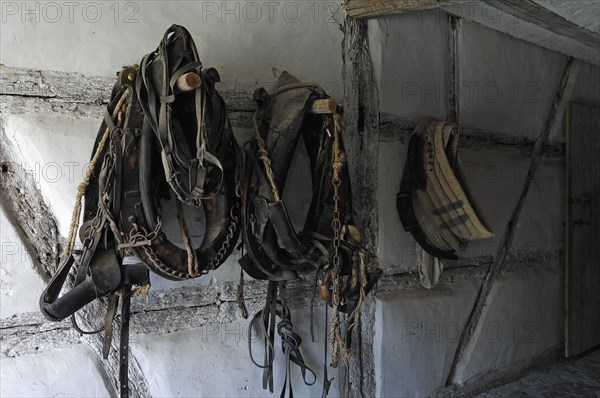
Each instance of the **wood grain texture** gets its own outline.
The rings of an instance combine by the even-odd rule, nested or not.
[[[348,0],[345,5],[346,11],[350,17],[359,19],[398,14],[424,10],[450,5],[454,3],[458,3],[465,0]]]
[[[377,247],[378,219],[377,207],[372,204],[377,203],[379,143],[379,94],[372,67],[368,43],[368,29],[366,21],[347,18],[344,25],[343,58],[344,90],[344,124],[343,135],[351,181],[355,224],[362,233],[362,242],[368,250],[374,253]],[[346,396],[372,396],[375,390],[375,369],[373,347],[374,327],[375,323],[374,314],[375,305],[373,295],[368,295],[358,323],[352,336],[352,361],[346,373],[347,383],[347,390],[340,392]]]
[[[600,165],[598,158],[600,151],[600,108],[570,102],[567,113],[567,155],[566,256],[566,356],[573,356],[600,344],[600,270],[600,206]]]
[[[459,33],[461,25],[461,18],[452,15],[448,15],[448,33],[449,47],[447,66],[446,102],[446,119],[451,122],[459,123],[459,108],[460,102],[458,98],[460,93],[459,74],[459,46]]]
[[[600,41],[600,34],[584,28],[551,11],[543,6],[532,0],[482,0],[487,4],[500,10],[505,14],[536,25],[561,36],[569,38],[591,48],[597,48]]]
[[[9,318],[0,319],[0,358],[8,358],[34,354],[54,349],[67,347],[74,344],[81,343],[81,336],[71,328],[71,323],[67,320],[60,322],[53,322],[46,320],[40,312],[34,313],[18,314]]]
[[[500,133],[482,129],[461,127],[460,132],[460,148],[464,148],[474,150],[490,150],[520,155],[525,156],[529,156],[536,141],[525,137],[520,133],[510,134]],[[380,117],[379,138],[381,142],[400,142],[407,145],[417,121],[412,119],[407,119],[394,115],[382,113]],[[564,156],[564,144],[559,142],[548,142],[544,149],[544,156],[552,158],[560,157]]]
[[[529,170],[525,180],[519,197],[499,243],[493,262],[489,268],[478,294],[476,301],[465,326],[462,330],[458,345],[454,356],[446,382],[446,386],[456,385],[459,376],[464,370],[469,361],[477,340],[477,332],[481,320],[490,308],[491,292],[503,266],[514,237],[516,228],[530,187],[533,182],[547,143],[550,132],[554,125],[558,112],[566,98],[570,97],[570,92],[574,83],[576,73],[572,73],[574,59],[570,58],[567,62],[562,76],[560,80],[544,126],[537,139],[532,150]]]
[[[35,269],[44,280],[48,280],[58,267],[59,247],[62,240],[59,235],[56,221],[54,215],[46,203],[41,193],[33,175],[27,172],[24,167],[7,137],[2,123],[0,123],[0,205],[8,218],[16,228],[34,262]]]

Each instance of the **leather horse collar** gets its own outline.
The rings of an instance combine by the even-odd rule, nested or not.
[[[273,370],[275,329],[280,337],[286,360],[286,374],[281,396],[285,396],[286,390],[293,396],[290,379],[290,362],[300,367],[305,383],[313,384],[305,378],[312,371],[304,362],[299,350],[301,340],[294,330],[285,301],[285,281],[312,274],[327,306],[332,305],[334,313],[331,317],[333,366],[337,366],[337,353],[341,352],[346,364],[349,357],[348,349],[352,327],[361,309],[362,301],[382,272],[368,263],[366,253],[360,244],[360,231],[353,225],[350,181],[341,132],[341,114],[311,114],[309,110],[315,101],[330,98],[318,85],[302,83],[285,71],[280,77],[275,91],[271,96],[263,89],[255,90],[254,97],[258,107],[254,117],[254,140],[246,144],[244,173],[241,198],[241,223],[243,241],[247,252],[238,262],[251,277],[270,281],[264,309],[253,316],[252,325],[258,325],[265,344],[265,361],[261,366],[252,358],[253,362],[264,369],[263,387],[273,392]],[[291,223],[282,195],[293,155],[301,136],[305,144],[310,162],[313,195],[302,231],[296,231]],[[346,336],[341,335],[339,312],[348,312]],[[325,365],[324,370],[324,396],[330,386]],[[312,328],[312,308],[311,304],[311,332]],[[280,319],[275,328],[276,318]]]
[[[179,280],[196,277],[220,266],[233,250],[239,235],[238,220],[238,202],[235,191],[239,176],[240,152],[231,128],[224,101],[213,85],[220,80],[216,69],[202,70],[193,40],[185,28],[174,25],[166,33],[157,51],[144,56],[136,82],[140,103],[146,117],[142,127],[138,153],[132,153],[123,170],[123,177],[129,190],[124,196],[122,205],[125,210],[121,222],[131,241],[137,242],[150,240],[152,244],[135,247],[133,252],[156,273],[168,279]],[[178,215],[187,250],[180,249],[170,242],[160,229],[161,219],[157,209],[160,197],[160,182],[166,180],[180,202],[203,207],[206,223],[204,239],[199,249],[192,249],[181,208]],[[201,76],[201,86],[191,90],[176,83],[191,72],[198,72],[197,76]],[[161,170],[152,166],[159,163],[162,158],[162,178],[156,179]]]
[[[333,267],[334,253],[338,254],[340,275],[351,275],[353,267],[353,260],[360,249],[360,232],[353,224],[350,180],[341,132],[341,114],[312,114],[309,110],[315,100],[330,98],[318,85],[302,83],[285,71],[280,77],[275,93],[271,96],[263,89],[256,90],[254,95],[257,105],[254,121],[255,139],[245,146],[245,162],[241,196],[242,233],[247,253],[239,261],[244,270],[254,278],[275,281],[286,281],[321,270],[326,271]],[[293,153],[296,149],[301,135],[309,157],[313,190],[312,200],[302,230],[297,232],[292,225],[282,196]]]
[[[281,281],[294,279],[300,274],[312,272],[329,264],[333,247],[333,231],[331,225],[334,207],[331,164],[334,138],[329,136],[334,130],[332,115],[309,115],[308,109],[314,100],[328,98],[324,91],[315,85],[301,83],[285,71],[281,76],[275,93],[271,97],[263,88],[255,91],[254,98],[257,103],[257,109],[254,119],[255,139],[245,146],[245,163],[242,190],[242,232],[247,253],[239,262],[248,274],[257,279]],[[303,230],[298,233],[292,225],[282,195],[292,158],[301,136],[304,140],[310,162],[313,185],[313,196]],[[342,163],[338,189],[337,218],[342,226],[352,226],[350,182],[347,167]],[[343,154],[343,142],[340,134],[337,140],[339,151]],[[357,246],[344,240],[344,249],[351,250]]]
[[[273,391],[274,333],[279,334],[286,359],[286,376],[282,393],[292,396],[290,363],[298,365],[306,382],[312,371],[305,363],[300,350],[301,339],[294,329],[285,295],[286,281],[308,276],[314,279],[313,301],[317,291],[325,303],[326,317],[331,306],[332,366],[336,366],[340,353],[346,365],[349,358],[350,337],[365,298],[381,274],[361,243],[361,233],[353,224],[350,180],[342,135],[341,114],[311,112],[314,102],[330,99],[318,85],[302,83],[288,73],[281,74],[276,92],[269,94],[263,89],[255,91],[254,139],[245,146],[243,157],[233,134],[224,101],[214,87],[220,77],[215,69],[203,69],[193,40],[186,29],[174,24],[166,32],[158,48],[143,58],[140,64],[122,70],[115,85],[95,142],[92,159],[78,192],[68,242],[58,271],[40,297],[40,308],[48,319],[58,321],[71,316],[78,331],[88,333],[80,329],[74,320],[74,313],[97,298],[108,303],[104,329],[103,357],[108,356],[111,345],[113,319],[121,301],[120,360],[120,397],[130,395],[127,370],[130,299],[149,285],[149,270],[173,281],[194,278],[219,267],[231,253],[241,232],[246,253],[238,262],[251,277],[270,281],[265,307],[254,316],[251,325],[260,326],[266,345],[263,386]],[[313,196],[302,231],[293,228],[282,196],[292,158],[302,136],[310,162]],[[184,250],[175,245],[163,231],[160,202],[170,198],[173,193],[176,197],[177,214]],[[199,248],[193,246],[182,204],[204,208],[205,234]],[[73,252],[77,227],[84,247],[78,257]],[[59,296],[73,270],[72,289]],[[83,223],[79,226],[82,196],[84,198]],[[341,314],[346,313],[344,336],[341,327]],[[329,387],[325,366],[324,394]]]
[[[120,295],[121,299],[120,380],[121,397],[127,397],[129,393],[127,372],[129,305],[133,287],[149,285],[148,269],[166,278],[178,280],[196,277],[220,266],[231,253],[239,236],[238,219],[238,200],[235,194],[240,156],[238,145],[232,133],[224,102],[213,86],[219,79],[215,70],[202,71],[193,41],[184,28],[174,25],[167,32],[155,56],[145,56],[141,67],[127,67],[120,73],[95,142],[92,159],[86,177],[79,190],[84,196],[84,221],[79,230],[83,245],[81,255],[76,259],[72,249],[74,241],[69,244],[58,271],[40,297],[40,309],[49,320],[58,321],[70,316],[95,299],[107,297],[108,304],[103,355],[108,356],[112,334],[112,322]],[[169,240],[163,231],[159,206],[161,200],[169,197],[169,191],[177,194],[178,217],[185,247],[181,250]],[[206,231],[200,248],[193,248],[180,201],[204,208]],[[73,287],[59,298],[60,293],[72,268],[76,268]],[[77,205],[73,215],[72,231],[78,226],[79,212]],[[134,253],[138,259],[134,264],[127,264],[122,260]],[[201,81],[201,85],[194,87],[188,84],[190,76],[186,74]],[[154,166],[162,157],[164,169]],[[158,100],[154,95],[158,92],[163,93]],[[160,84],[169,81],[168,88]]]

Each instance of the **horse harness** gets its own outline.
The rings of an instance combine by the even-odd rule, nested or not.
[[[264,362],[260,365],[251,355],[253,363],[264,369],[263,388],[273,391],[273,372],[275,328],[280,337],[286,361],[286,374],[281,396],[285,395],[287,387],[291,396],[290,362],[300,367],[305,383],[312,385],[306,379],[307,373],[315,374],[304,362],[299,350],[301,339],[293,330],[290,314],[285,302],[285,282],[303,275],[312,275],[323,300],[334,309],[331,321],[331,337],[332,366],[336,368],[340,352],[346,365],[350,356],[348,349],[352,328],[360,312],[364,298],[381,273],[368,259],[365,251],[360,244],[360,233],[352,221],[351,187],[341,132],[341,115],[337,113],[313,115],[308,111],[314,101],[329,98],[318,85],[302,83],[285,71],[280,77],[275,91],[271,96],[262,88],[255,91],[254,98],[258,105],[253,120],[254,139],[245,145],[245,162],[241,193],[241,228],[246,254],[238,261],[245,272],[254,278],[270,281],[265,306],[252,318],[252,325],[258,324],[266,346]],[[313,195],[303,228],[299,233],[293,228],[283,197],[283,193],[292,158],[301,136],[308,154],[313,185]],[[347,313],[346,335],[342,336],[340,325],[340,313]],[[323,395],[327,394],[329,382],[325,365]],[[312,307],[315,295],[311,303],[311,335],[312,331]]]
[[[282,73],[274,94],[258,88],[254,94],[257,107],[253,120],[254,138],[241,150],[233,134],[225,103],[215,88],[220,79],[217,70],[203,68],[191,35],[185,28],[174,24],[166,32],[158,48],[144,57],[138,66],[125,67],[118,75],[93,148],[93,156],[77,194],[70,232],[59,268],[40,297],[40,309],[49,320],[59,321],[71,316],[74,327],[82,333],[104,332],[103,357],[108,358],[113,331],[111,326],[121,303],[120,354],[120,397],[129,397],[128,370],[129,319],[131,296],[149,291],[149,270],[172,281],[198,277],[221,266],[233,251],[241,234],[245,253],[239,260],[242,269],[253,278],[269,281],[265,306],[250,321],[265,342],[265,357],[261,364],[250,354],[252,361],[263,369],[263,387],[273,391],[273,374],[275,329],[281,338],[286,370],[281,396],[293,396],[290,369],[292,363],[298,365],[307,384],[315,383],[316,375],[305,362],[300,351],[301,338],[294,330],[285,295],[287,281],[306,277],[314,279],[313,304],[317,290],[327,307],[332,306],[330,348],[332,352],[332,366],[337,366],[339,353],[348,364],[351,331],[358,318],[365,296],[375,284],[381,272],[361,244],[360,230],[353,225],[350,181],[342,137],[341,113],[317,114],[309,112],[312,103],[329,97],[318,85],[302,83],[288,73]],[[283,193],[292,157],[302,136],[310,161],[313,195],[302,231],[295,231],[286,208]],[[81,330],[73,314],[96,299],[102,299],[108,305],[103,330],[89,332]],[[174,195],[184,250],[174,244],[163,230],[161,203]],[[205,217],[205,235],[198,249],[193,246],[182,204],[203,209]],[[83,245],[81,250],[74,250],[77,228]],[[323,391],[325,396],[329,387],[325,363]],[[83,197],[83,223],[79,224]],[[66,284],[72,287],[61,295]]]

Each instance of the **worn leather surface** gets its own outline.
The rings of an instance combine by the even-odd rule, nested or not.
[[[494,235],[490,230],[464,177],[458,153],[458,126],[441,121],[426,118],[418,122],[409,141],[407,156],[396,204],[399,216],[405,230],[411,233],[417,242],[427,253],[437,258],[455,259],[468,241],[493,237]]]

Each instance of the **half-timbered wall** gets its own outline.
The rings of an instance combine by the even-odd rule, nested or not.
[[[287,70],[303,80],[319,82],[344,108],[346,146],[351,167],[358,223],[385,273],[363,311],[349,377],[352,396],[426,396],[478,389],[513,376],[534,365],[560,356],[564,339],[564,103],[568,100],[600,105],[600,69],[461,18],[449,18],[444,12],[432,11],[360,21],[347,19],[339,2],[314,1],[246,2],[20,2],[2,1],[0,72],[0,235],[0,396],[64,395],[105,396],[115,394],[118,359],[113,352],[108,361],[100,359],[101,338],[77,335],[67,322],[47,323],[37,309],[37,299],[56,263],[68,226],[76,188],[86,165],[116,71],[155,48],[170,23],[185,25],[195,38],[204,65],[217,67],[236,136],[243,142],[249,135],[254,87],[272,88],[280,71]],[[152,277],[150,296],[133,301],[130,374],[136,396],[262,396],[262,371],[251,364],[247,350],[248,320],[242,319],[235,303],[239,253],[235,253],[219,270],[191,282],[175,283]],[[469,246],[462,260],[447,263],[439,284],[429,291],[419,285],[413,239],[403,230],[394,207],[410,134],[416,120],[425,116],[454,120],[464,127],[459,151],[471,186],[497,237]],[[319,376],[314,387],[304,387],[299,372],[294,370],[295,394],[314,397],[321,394],[323,327],[317,327],[317,342],[311,343],[308,330],[308,280],[288,284],[288,293],[295,323],[302,331],[305,356]],[[310,199],[306,155],[297,151],[284,197],[299,225]],[[246,301],[252,314],[261,307],[266,285],[246,279]],[[81,323],[90,328],[102,321],[102,307],[84,310]],[[343,375],[330,369],[334,378],[331,396],[342,395]],[[323,326],[324,307],[317,307],[316,322]],[[534,145],[547,131],[549,140],[543,148]],[[276,391],[281,382],[282,366],[276,366]],[[527,177],[532,164],[538,166],[532,179]],[[504,233],[517,212],[509,234]],[[481,288],[486,278],[490,288]]]

